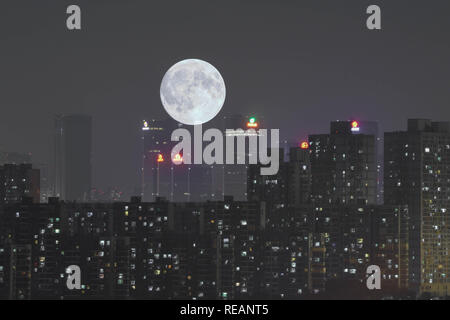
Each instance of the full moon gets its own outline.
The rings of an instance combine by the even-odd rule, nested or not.
[[[219,71],[212,65],[204,61],[196,59],[188,59],[179,62],[174,65],[168,70],[164,76],[161,84],[160,93],[162,103],[168,114],[178,122],[189,125],[198,125],[207,122],[216,116],[221,109],[225,101],[226,93],[225,83]]]

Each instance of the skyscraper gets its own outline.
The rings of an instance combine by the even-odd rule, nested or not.
[[[91,158],[92,136],[92,120],[91,116],[85,115],[57,115],[55,121],[55,190],[54,195],[64,200],[73,201],[84,201],[89,200],[91,188]]]
[[[193,126],[182,127],[184,126],[171,119],[146,121],[148,120],[143,121],[142,132],[142,141],[143,145],[142,156],[142,198],[146,201],[154,201],[158,198],[164,198],[172,202],[194,201],[199,202],[214,200],[222,194],[214,188],[222,185],[221,181],[217,178],[217,171],[213,170],[218,166],[203,164],[184,164],[184,157],[188,157],[192,155],[183,155],[184,150],[172,158],[171,152],[173,148],[178,142],[171,140],[171,136],[174,130],[181,128],[188,130],[193,137]]]
[[[376,165],[377,185],[377,189],[376,193],[377,199],[377,204],[383,204],[383,184],[384,180],[383,173],[383,154],[384,152],[382,135],[380,133],[378,122],[374,121],[363,121],[359,120],[357,121],[352,121],[352,126],[355,126],[352,131],[354,134],[358,134],[373,135],[375,139],[375,151]]]
[[[169,200],[174,200],[174,191],[186,195],[186,201],[188,198],[188,185],[187,181],[188,177],[187,173],[183,175],[181,171],[186,171],[189,169],[182,164],[183,168],[174,168],[171,157],[171,151],[176,142],[171,141],[171,133],[180,126],[177,122],[171,119],[157,120],[143,120],[142,131],[142,141],[143,145],[142,156],[142,198],[146,201],[153,201],[158,197],[163,197]],[[178,177],[182,176],[186,179],[185,184],[178,180],[176,191],[174,187],[174,174],[178,172]],[[184,186],[185,190],[180,189]]]
[[[49,165],[46,163],[36,163],[32,165],[37,170],[39,171],[40,179],[40,202],[43,203],[47,202],[49,197],[52,195],[52,189],[53,181],[50,181],[49,172]]]
[[[420,288],[420,292],[441,296],[450,295],[450,257],[449,253],[450,243],[449,219],[450,199],[450,122],[435,122],[425,119],[409,119],[407,131],[385,133],[385,170],[384,175],[385,203],[392,204],[408,205],[410,218],[409,227],[409,280],[412,288]]]
[[[225,164],[222,166],[223,174],[223,189],[222,191],[224,196],[232,196],[236,200],[242,201],[247,200],[247,172],[248,168],[247,164],[237,164],[237,160],[235,160],[235,164]],[[234,115],[230,116],[224,117],[223,122],[225,132],[225,136],[229,136],[231,134],[226,130],[229,129],[233,130],[240,129],[245,130],[245,118],[241,115]],[[235,151],[236,158],[240,155],[236,155],[237,152],[235,144]]]
[[[377,180],[375,148],[375,135],[358,134],[359,124],[355,121],[335,121],[331,123],[330,134],[310,135],[309,140],[311,152],[312,192],[312,197],[314,201],[318,203],[331,204],[335,203],[346,204],[375,204],[377,201]]]
[[[217,192],[221,192],[223,196],[231,196],[238,201],[243,201],[247,200],[247,180],[249,164],[249,151],[246,146],[245,154],[240,154],[240,150],[237,148],[238,143],[234,143],[234,164],[215,165],[215,171],[222,173],[220,178],[216,179],[216,181],[222,181],[222,189]],[[225,139],[234,139],[234,141],[238,141],[242,139],[247,143],[251,136],[257,135],[259,138],[262,134],[259,130],[263,125],[263,118],[258,116],[245,116],[238,114],[229,116],[225,116],[222,123]],[[256,133],[252,133],[247,130],[252,129],[256,131]],[[243,130],[243,132],[239,132],[238,130]],[[267,148],[271,148],[269,144]]]

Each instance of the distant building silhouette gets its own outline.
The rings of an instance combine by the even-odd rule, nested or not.
[[[77,201],[85,201],[89,200],[91,188],[91,178],[92,127],[92,120],[91,116],[85,115],[58,115],[55,120],[55,190],[54,195],[59,197],[64,200]]]
[[[16,152],[0,151],[0,165],[9,164],[28,164],[32,163],[32,157],[30,153],[20,153]]]
[[[22,164],[18,165],[14,164],[6,164],[0,167],[0,203],[16,203],[21,202],[25,198],[30,198],[33,203],[40,203],[40,173],[39,169],[33,169],[31,164]]]
[[[223,196],[232,196],[235,200],[244,201],[248,199],[248,189],[247,182],[248,184],[249,154],[248,145],[249,137],[249,133],[245,132],[249,129],[253,129],[256,131],[256,135],[260,136],[262,134],[258,130],[264,128],[264,118],[256,115],[246,116],[239,114],[234,114],[232,115],[223,117],[221,125],[224,135],[224,149],[226,146],[226,140],[230,137],[234,138],[234,164],[230,164],[216,165],[214,168],[216,179],[220,184],[221,190],[216,192],[221,192]],[[245,137],[246,149],[244,154],[240,154],[239,152],[237,140],[243,137]],[[239,130],[239,129],[244,130],[244,133],[240,134],[234,131]],[[244,164],[237,163],[240,161],[244,160]],[[225,148],[224,150],[224,155],[226,155]]]
[[[158,197],[164,197],[169,200],[174,201],[187,201],[190,195],[189,184],[189,171],[188,167],[182,164],[179,166],[173,166],[171,155],[172,148],[178,143],[171,141],[172,132],[182,126],[172,119],[168,118],[163,120],[144,120],[142,124],[142,193],[141,195],[144,201],[153,201]]]
[[[154,201],[159,197],[163,197],[172,202],[184,202],[188,201],[199,202],[217,199],[218,195],[214,187],[221,186],[222,182],[217,180],[213,175],[215,166],[203,164],[185,164],[184,159],[187,155],[181,153],[173,159],[171,154],[173,147],[179,142],[171,141],[171,136],[174,130],[178,128],[183,128],[189,130],[192,139],[194,134],[192,126],[186,128],[172,119],[167,119],[163,120],[147,120],[143,121],[142,132],[142,198],[146,201]],[[193,163],[193,154],[191,154],[191,162]]]

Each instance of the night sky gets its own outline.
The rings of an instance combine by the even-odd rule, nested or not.
[[[55,114],[88,113],[94,118],[93,169],[93,186],[104,188],[115,185],[128,195],[139,185],[140,155],[141,151],[140,128],[142,119],[167,117],[158,94],[164,72],[177,61],[189,58],[203,59],[214,65],[221,73],[227,86],[227,99],[219,116],[240,112],[246,114],[256,113],[264,115],[266,126],[280,129],[283,138],[300,139],[310,134],[329,132],[329,120],[346,119],[378,120],[383,131],[404,130],[407,118],[421,117],[450,121],[450,39],[450,2],[446,0],[345,1],[325,0],[304,1],[258,0],[236,1],[79,0],[1,0],[0,8],[0,150],[32,152],[34,162],[51,164],[53,156],[53,118]],[[77,3],[82,9],[82,31],[66,30],[66,7]],[[382,8],[382,31],[369,31],[366,27],[366,8],[373,3]]]

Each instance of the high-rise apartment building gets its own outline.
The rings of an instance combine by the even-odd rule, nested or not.
[[[449,216],[450,202],[450,122],[435,122],[425,119],[409,119],[407,131],[385,133],[385,170],[384,174],[385,204],[404,204],[408,206],[410,218],[409,229],[409,280],[412,288],[419,288],[422,293],[447,297],[450,293],[450,232],[449,228],[450,222]]]
[[[384,181],[383,168],[384,170],[383,161],[384,148],[383,141],[383,135],[380,131],[378,122],[374,121],[359,120],[357,121],[352,121],[351,124],[353,128],[353,133],[358,134],[373,135],[375,139],[375,146],[376,170],[376,175],[377,179],[376,184],[377,188],[376,190],[377,204],[383,204],[383,196],[384,190],[383,185]]]
[[[380,206],[373,206],[366,209],[370,212],[371,241],[370,245],[371,253],[371,263],[380,267],[382,271],[381,285],[383,289],[392,292],[396,290],[407,291],[409,288],[409,212],[407,206],[398,206],[382,205]]]
[[[360,125],[354,121],[335,121],[331,123],[330,134],[309,135],[309,140],[311,155],[310,155],[312,178],[312,200],[317,203],[330,204],[343,204],[347,205],[358,204],[377,204],[377,170],[375,150],[375,135],[360,134],[358,130]]]
[[[0,249],[9,256],[10,265],[6,267],[7,272],[3,276],[9,280],[9,288],[8,299],[53,298],[61,296],[61,289],[64,282],[60,275],[64,272],[64,266],[60,264],[62,256],[60,248],[61,244],[61,233],[58,204],[43,204],[33,203],[25,199],[20,203],[11,203],[4,205],[3,210],[0,216],[3,226],[3,232],[8,236],[4,247]]]

